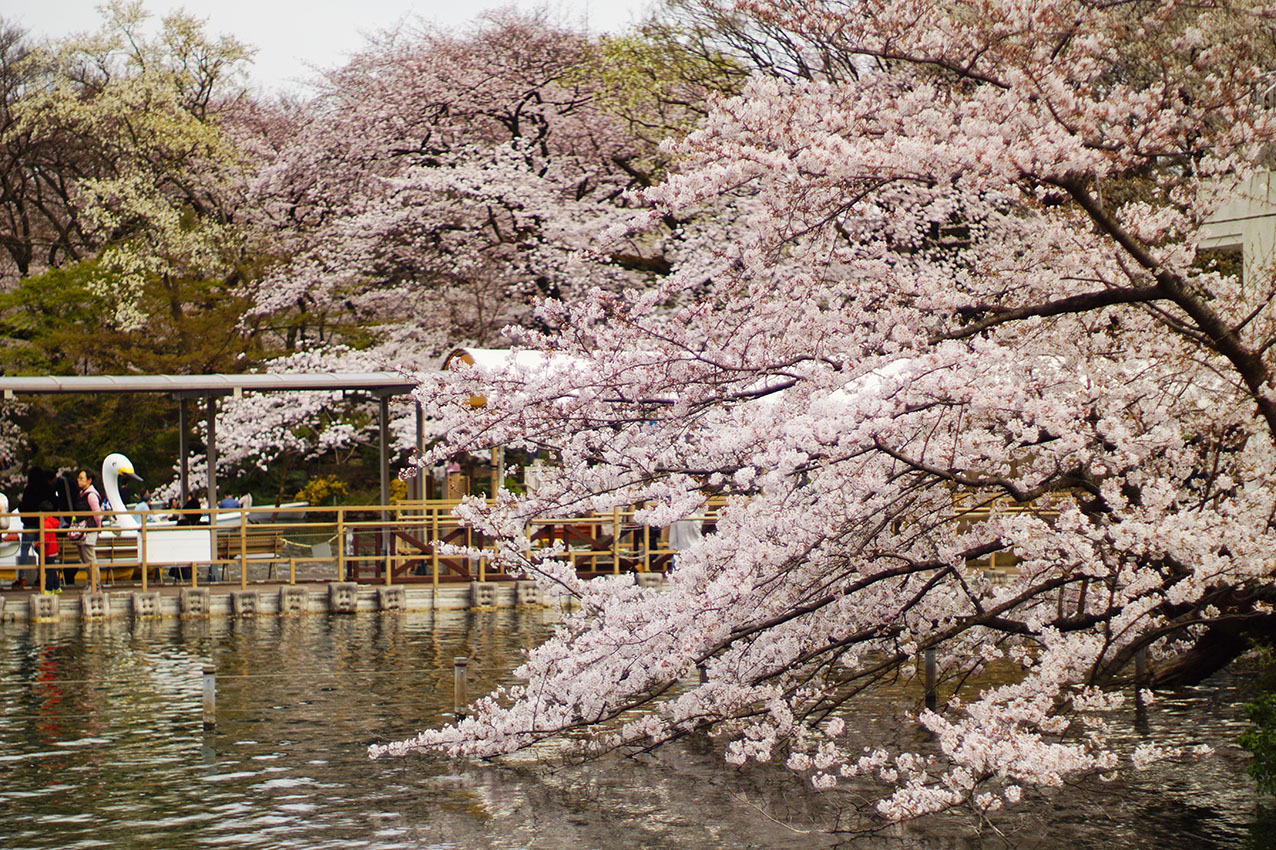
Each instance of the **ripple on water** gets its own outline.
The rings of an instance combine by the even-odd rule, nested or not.
[[[806,850],[831,844],[812,829],[830,819],[829,796],[813,797],[783,770],[727,770],[711,745],[682,745],[643,762],[624,761],[547,771],[533,760],[501,768],[416,758],[368,762],[365,746],[437,725],[451,712],[452,657],[479,658],[470,687],[474,694],[497,683],[548,630],[545,613],[425,614],[381,617],[117,624],[87,632],[69,623],[32,635],[0,627],[0,804],[0,848],[45,848],[233,846],[239,848],[390,848],[580,850],[584,848],[710,850],[722,847]],[[1139,726],[1126,713],[1113,720],[1131,744],[1150,734],[1187,744],[1224,742],[1221,756],[1189,767],[1159,765],[1124,784],[1120,798],[1090,796],[1088,788],[1035,797],[1000,824],[1022,847],[1238,846],[1254,834],[1254,795],[1230,741],[1245,725],[1227,687],[1194,689],[1153,704]],[[950,819],[902,829],[873,847],[979,847],[985,842],[964,820]],[[218,724],[210,733],[200,729],[202,667],[212,661],[218,669]],[[884,703],[865,725],[890,726],[893,708]]]
[[[280,788],[293,788],[316,784],[311,779],[305,778],[275,778],[259,784],[256,787],[263,790],[272,790]]]
[[[315,803],[289,803],[283,802],[276,805],[277,810],[302,814],[315,811],[318,807]]]
[[[201,777],[204,782],[224,782],[257,776],[257,771],[239,771],[230,773],[209,775]]]

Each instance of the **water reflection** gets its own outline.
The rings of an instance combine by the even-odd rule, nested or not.
[[[237,847],[682,848],[751,847],[972,847],[990,840],[965,818],[942,818],[856,840],[821,833],[852,800],[810,794],[787,772],[766,768],[727,770],[711,741],[693,740],[641,761],[619,759],[598,765],[557,768],[528,761],[500,767],[422,759],[367,762],[365,747],[444,722],[451,710],[453,657],[469,657],[472,695],[506,680],[509,668],[550,630],[550,613],[506,611],[246,620],[158,620],[0,628],[0,848],[231,846]],[[1256,799],[1237,750],[1224,748],[1219,756],[1189,767],[1158,767],[1099,797],[1082,788],[1042,796],[996,822],[1011,847],[1257,846],[1271,819],[1256,814]],[[1225,682],[1152,704],[1144,720],[1150,733],[1218,743],[1232,740],[1243,725],[1236,682]],[[209,733],[201,729],[201,670],[211,661],[218,673],[218,726]],[[874,724],[892,724],[896,706],[876,705]],[[1132,742],[1142,735],[1132,716],[1119,720]]]

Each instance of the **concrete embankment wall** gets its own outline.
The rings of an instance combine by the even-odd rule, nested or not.
[[[475,582],[435,587],[415,585],[374,586],[335,581],[326,585],[281,585],[255,586],[243,591],[236,587],[160,587],[145,591],[134,588],[114,588],[101,592],[28,593],[10,592],[0,596],[0,622],[18,624],[125,618],[166,618],[170,616],[272,616],[298,614],[352,614],[399,611],[514,608],[521,606],[569,605],[563,597],[547,597],[533,581],[511,582]],[[660,586],[661,576],[657,573],[642,573],[638,581],[645,585]]]
[[[88,592],[53,594],[11,592],[0,596],[0,623],[33,623],[121,618],[172,617],[246,617],[322,613],[352,614],[370,612],[507,608],[522,606],[570,606],[569,598],[548,596],[532,581],[510,582],[475,582],[467,584],[376,586],[344,582],[317,584],[254,586],[246,590],[216,585],[195,588],[169,586],[143,591],[137,588],[110,589],[94,594]],[[662,576],[656,573],[638,573],[635,580],[646,586],[661,586]]]

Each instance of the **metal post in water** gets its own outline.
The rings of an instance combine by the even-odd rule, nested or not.
[[[1147,706],[1144,700],[1143,691],[1149,680],[1149,676],[1146,647],[1141,647],[1135,651],[1135,666],[1134,701],[1135,707],[1135,729],[1141,734],[1148,734],[1149,728]]]
[[[926,708],[932,711],[936,710],[937,704],[937,667],[935,650],[932,648],[924,650],[925,701]]]
[[[203,668],[203,729],[212,730],[216,725],[216,685],[215,668],[207,666]]]
[[[454,657],[454,713],[455,719],[460,720],[465,718],[468,701],[467,692],[467,669],[468,659],[464,657]]]

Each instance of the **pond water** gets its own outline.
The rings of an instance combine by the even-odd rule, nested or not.
[[[617,759],[581,766],[459,764],[443,759],[366,760],[367,744],[399,738],[446,721],[451,710],[453,657],[468,656],[472,697],[505,679],[523,651],[547,635],[553,613],[504,611],[248,620],[177,620],[0,627],[0,848],[181,847],[316,848],[622,848],[975,847],[995,843],[1023,847],[1265,846],[1273,826],[1244,772],[1245,756],[1228,744],[1244,726],[1241,707],[1246,676],[1234,676],[1160,700],[1143,717],[1121,716],[1115,722],[1132,742],[1146,733],[1219,746],[1219,755],[1185,765],[1164,765],[1099,789],[1087,786],[1034,797],[979,832],[969,817],[950,816],[854,839],[824,832],[854,800],[810,793],[783,769],[728,769],[712,743],[700,740],[674,746],[647,760]],[[217,727],[202,728],[201,672],[210,661],[217,669]],[[878,705],[870,722],[890,725],[896,706]]]

